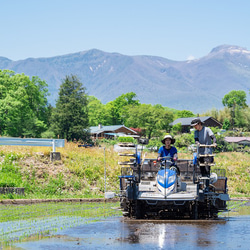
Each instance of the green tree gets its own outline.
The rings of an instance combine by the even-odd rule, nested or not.
[[[222,128],[226,130],[228,130],[230,126],[230,121],[227,119],[225,119],[223,123],[223,127]]]
[[[241,109],[238,107],[236,107],[235,112],[235,117],[234,122],[236,127],[238,128],[242,128],[243,131],[250,131],[250,108]]]
[[[177,111],[177,118],[193,117],[195,117],[195,114],[194,116],[193,112],[186,110],[180,110],[182,111]]]
[[[220,111],[215,108],[212,108],[212,109],[204,113],[203,116],[210,116],[218,120],[220,119]]]
[[[171,134],[176,135],[176,134],[180,134],[182,131],[182,124],[180,123],[176,123],[178,124],[173,125],[171,129]]]
[[[132,106],[137,106],[140,104],[138,100],[136,98],[136,94],[133,92],[128,92],[130,93],[123,94],[115,99],[115,100],[110,102],[106,104],[106,117],[108,121],[108,123],[114,125],[123,124],[125,123],[127,118],[128,118],[128,108]]]
[[[152,106],[151,104],[142,104],[138,106],[131,106],[128,110],[129,117],[126,122],[125,125],[129,127],[140,128],[146,131],[146,136],[150,139],[153,135],[158,135],[159,130],[163,130],[167,131],[170,129],[169,124],[169,123],[173,121],[173,113],[164,109],[160,104]]]
[[[241,90],[233,90],[231,91],[223,97],[222,101],[223,105],[229,107],[229,108],[233,108],[237,105],[242,108],[243,108],[247,107],[246,100],[246,92]]]
[[[223,97],[222,101],[223,105],[231,109],[231,117],[232,125],[234,128],[235,121],[235,117],[236,107],[239,108],[245,108],[247,107],[246,100],[246,92],[241,90],[233,90],[231,91]]]
[[[52,113],[52,128],[56,135],[59,135],[60,138],[64,138],[68,140],[81,139],[87,140],[89,135],[87,131],[89,123],[88,112],[88,100],[87,96],[85,92],[85,88],[83,85],[75,75],[66,76],[60,87],[59,93],[59,97],[56,103],[56,107]]]
[[[244,110],[245,114],[244,117],[245,115],[246,123],[246,128],[245,126],[246,131],[250,132],[250,107],[249,107]]]
[[[106,121],[105,111],[106,111],[104,103],[103,105],[100,100],[93,96],[88,96],[88,107],[89,121],[89,125],[92,126],[97,126],[98,124],[107,125],[108,125]]]
[[[0,70],[0,123],[1,135],[5,135],[17,137],[19,136],[40,137],[41,133],[46,130],[49,122],[50,109],[47,100],[48,92],[46,83],[34,75],[30,80],[30,77],[23,74],[17,74],[13,71],[5,70]]]

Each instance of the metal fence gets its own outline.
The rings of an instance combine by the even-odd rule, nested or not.
[[[64,147],[65,143],[65,140],[63,139],[51,139],[33,138],[24,138],[6,137],[0,137],[0,145],[4,145],[21,146],[39,146],[52,147],[52,151],[55,152],[56,152],[56,147]]]

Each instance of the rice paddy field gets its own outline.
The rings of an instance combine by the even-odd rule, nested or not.
[[[39,239],[42,237],[50,237],[64,229],[74,227],[96,221],[104,220],[111,217],[117,216],[121,216],[121,212],[117,209],[119,204],[111,202],[104,202],[76,203],[60,202],[56,203],[52,202],[50,203],[46,203],[26,205],[0,205],[0,249],[6,248],[14,243],[32,239]]]
[[[121,212],[117,209],[118,203],[109,202],[71,203],[66,202],[56,203],[45,203],[29,205],[1,205],[0,216],[0,250],[6,250],[29,249],[166,249],[178,247],[185,249],[200,249],[206,247],[210,249],[235,249],[237,248],[248,249],[249,243],[249,230],[250,210],[249,202],[234,201],[230,201],[228,205],[231,212],[227,213],[222,213],[220,220],[216,221],[200,222],[194,223],[193,221],[184,223],[176,221],[168,222],[154,222],[127,220],[121,219]]]
[[[103,145],[99,147],[86,148],[80,147],[74,143],[66,143],[64,148],[57,148],[61,155],[61,160],[52,162],[50,160],[50,154],[51,148],[41,147],[24,147],[0,146],[0,187],[15,187],[24,188],[24,194],[6,193],[0,194],[0,249],[11,249],[11,243],[28,240],[32,238],[50,237],[64,229],[69,228],[88,223],[113,217],[121,216],[121,212],[117,209],[119,206],[119,202],[49,202],[36,204],[22,205],[3,205],[3,201],[39,199],[49,199],[53,201],[54,199],[95,198],[104,198],[105,191],[119,192],[119,181],[120,169],[118,152],[115,152],[113,147],[108,145]],[[230,197],[246,198],[250,197],[250,154],[239,152],[228,152],[226,153],[219,153],[215,155],[216,168],[222,168],[226,170],[226,174],[228,178],[228,186]],[[187,151],[182,151],[178,153],[179,159],[192,159],[193,154]],[[143,151],[142,158],[156,158],[157,153]]]

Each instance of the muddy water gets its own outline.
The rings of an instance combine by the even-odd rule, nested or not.
[[[220,220],[216,221],[206,221],[196,222],[190,221],[168,222],[136,221],[126,220],[121,217],[115,217],[101,221],[81,225],[76,227],[63,230],[52,237],[43,239],[15,244],[12,249],[64,249],[156,249],[234,249],[250,249],[250,203],[227,214],[222,215]]]

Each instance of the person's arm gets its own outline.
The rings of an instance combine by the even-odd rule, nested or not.
[[[208,134],[212,140],[214,145],[216,146],[216,138],[214,134],[210,128],[208,128]]]
[[[213,143],[216,147],[217,144],[216,143],[216,138],[214,134],[210,136],[213,141]]]
[[[174,151],[173,158],[174,161],[177,161],[178,158],[177,151],[176,147],[174,147]]]
[[[160,161],[161,154],[159,152],[158,155],[157,160]]]
[[[199,142],[198,136],[198,132],[197,129],[194,133],[195,144],[196,143],[197,145],[201,144]]]
[[[158,152],[158,155],[157,160],[160,161],[160,158],[162,154],[162,148],[161,146]]]
[[[173,157],[173,160],[176,161],[177,161],[178,157],[177,153],[175,153]]]

